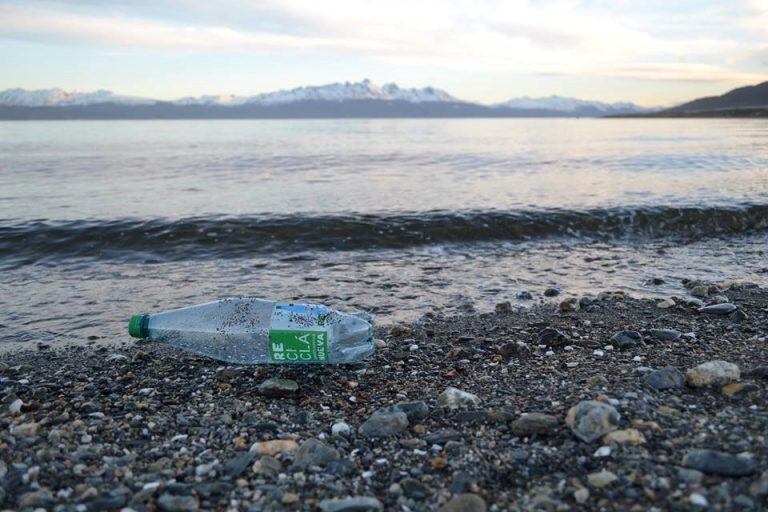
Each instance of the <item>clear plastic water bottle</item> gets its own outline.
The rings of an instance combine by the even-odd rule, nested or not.
[[[216,301],[155,314],[134,315],[129,322],[129,334],[134,337],[145,338],[227,362],[239,364],[338,364],[359,362],[374,352],[372,319],[368,314],[345,314],[321,305],[282,303],[252,298],[228,298]]]

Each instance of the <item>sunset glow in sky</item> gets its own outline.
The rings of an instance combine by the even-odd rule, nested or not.
[[[368,78],[378,83],[393,81],[408,87],[435,85],[462,99],[488,103],[521,96],[545,96],[553,94],[608,101],[632,101],[646,105],[667,105],[705,95],[719,94],[737,86],[768,80],[768,0],[591,0],[538,1],[526,0],[406,0],[371,1],[351,0],[178,0],[52,1],[0,0],[0,89],[60,87],[67,90],[109,89],[121,93],[165,99],[213,93],[247,95],[278,89]]]

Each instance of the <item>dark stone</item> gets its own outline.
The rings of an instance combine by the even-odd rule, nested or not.
[[[352,461],[347,459],[341,459],[332,461],[326,466],[325,471],[326,473],[337,476],[348,476],[357,473],[357,468],[356,464]]]
[[[259,391],[263,396],[271,398],[280,398],[294,395],[298,390],[298,383],[295,381],[290,379],[270,378],[259,385]]]
[[[533,295],[528,291],[520,291],[515,297],[519,300],[533,300]]]
[[[529,436],[535,434],[545,434],[557,427],[560,423],[560,418],[550,415],[539,413],[530,413],[522,416],[510,424],[510,428],[513,434],[517,436]]]
[[[401,481],[400,485],[405,495],[410,498],[417,500],[423,500],[431,495],[430,489],[418,480],[412,478],[408,478]]]
[[[311,438],[304,442],[296,453],[293,465],[298,468],[305,469],[311,466],[325,466],[331,462],[339,459],[339,452],[335,449],[314,438]]]
[[[364,512],[379,511],[383,510],[383,505],[378,499],[371,497],[356,496],[358,497],[353,497],[338,499],[328,499],[321,501],[318,505],[322,512]]]
[[[248,451],[226,462],[223,469],[224,474],[232,478],[236,478],[249,466],[256,456],[256,452]]]
[[[474,482],[474,480],[470,474],[466,472],[462,471],[458,471],[453,475],[453,479],[449,490],[453,494],[458,494],[463,493],[468,491]]]
[[[503,345],[499,348],[499,352],[502,357],[506,359],[513,357],[520,359],[526,358],[531,355],[532,351],[531,347],[525,343],[519,342],[510,342]]]
[[[615,346],[621,350],[626,350],[642,345],[642,336],[639,332],[630,330],[624,330],[612,335],[611,341]]]
[[[684,387],[685,379],[682,373],[674,367],[666,367],[650,372],[645,378],[646,384],[653,388],[658,390],[671,389],[679,389]]]
[[[739,324],[743,322],[749,318],[747,314],[738,308],[737,310],[732,313],[730,317],[731,322],[734,324]]]
[[[554,297],[559,295],[560,291],[554,288],[547,288],[544,292],[544,296],[549,297]]]
[[[382,412],[373,414],[359,427],[358,432],[365,437],[382,437],[394,435],[402,432],[407,429],[409,422],[407,415],[403,412],[397,411],[395,412]]]
[[[512,304],[508,301],[504,301],[506,302],[501,302],[496,304],[495,307],[495,311],[499,313],[509,313],[513,311]]]
[[[718,451],[707,449],[692,449],[683,458],[682,465],[688,468],[695,469],[707,474],[713,474],[722,476],[737,477],[745,476],[753,474],[757,471],[757,466],[755,462],[752,458],[740,457],[730,454]]]
[[[196,511],[199,507],[198,499],[193,496],[178,496],[167,493],[163,493],[157,501],[157,504],[160,509],[167,512],[181,512]]]
[[[405,414],[410,422],[414,422],[426,418],[429,414],[429,406],[423,401],[412,401],[408,402],[400,402],[396,404],[376,410],[372,415],[381,414],[389,414],[397,412],[401,412]]]
[[[462,439],[463,436],[461,432],[453,429],[444,429],[431,434],[425,435],[425,441],[430,444],[443,444],[448,441],[453,441],[457,440]]]
[[[649,332],[650,336],[659,341],[664,342],[669,342],[678,340],[682,336],[682,332],[672,329],[651,329]]]
[[[505,423],[511,420],[513,416],[511,413],[505,411],[495,410],[472,410],[468,411],[463,411],[456,413],[453,417],[454,420],[460,423],[476,424],[487,423]]]
[[[556,329],[551,327],[546,327],[538,333],[536,344],[546,345],[552,347],[561,347],[566,345],[569,340],[568,336]]]
[[[755,378],[764,379],[768,379],[768,365],[763,366],[759,366],[752,369],[747,372],[746,375]]]
[[[481,497],[474,494],[461,494],[454,497],[439,509],[442,512],[486,512],[487,506],[485,502]]]

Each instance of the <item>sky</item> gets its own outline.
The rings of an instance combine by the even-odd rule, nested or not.
[[[462,99],[488,104],[517,97],[558,95],[606,101],[632,101],[645,106],[665,106],[768,80],[768,0],[244,0],[74,0],[64,1],[0,0],[0,90],[17,87],[35,89],[55,87],[80,91],[108,89],[118,93],[167,99],[206,94],[248,95],[293,87],[369,79],[377,83],[395,82],[405,87],[437,86]]]

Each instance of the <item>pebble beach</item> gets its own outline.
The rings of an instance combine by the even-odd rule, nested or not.
[[[230,366],[147,342],[85,347],[38,347],[0,355],[0,510],[94,511],[99,510],[300,510],[334,512],[377,510],[469,512],[516,510],[763,510],[768,504],[768,290],[745,282],[684,282],[684,294],[663,299],[636,299],[610,290],[583,297],[551,290],[548,301],[524,308],[501,301],[493,312],[446,316],[427,314],[415,322],[377,327],[375,354],[359,366]]]

